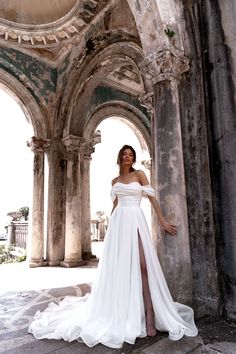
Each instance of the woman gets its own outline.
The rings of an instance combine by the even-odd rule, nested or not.
[[[155,197],[155,192],[150,186],[144,172],[135,170],[132,166],[136,160],[135,150],[130,145],[124,145],[118,155],[118,164],[120,168],[119,176],[112,180],[112,197],[114,204],[107,232],[105,238],[103,255],[99,263],[96,279],[93,284],[91,294],[81,298],[73,297],[67,297],[58,305],[52,304],[42,313],[37,313],[29,328],[29,332],[34,334],[35,338],[63,339],[68,341],[81,340],[90,347],[100,343],[113,348],[119,348],[126,342],[133,344],[137,337],[154,336],[157,330],[169,332],[169,339],[178,340],[184,335],[193,336],[197,335],[197,329],[194,322],[192,309],[187,306],[173,302],[152,243],[146,221],[140,205],[142,195],[147,195],[151,202],[157,215],[162,228],[172,236],[176,235],[176,226],[165,221]]]

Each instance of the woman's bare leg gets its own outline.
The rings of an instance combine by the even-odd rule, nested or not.
[[[156,335],[156,332],[154,320],[154,313],[153,308],[150,291],[149,287],[147,270],[145,257],[143,248],[140,236],[138,237],[139,245],[140,263],[141,267],[142,285],[144,301],[146,316],[146,325],[147,335],[152,337]]]

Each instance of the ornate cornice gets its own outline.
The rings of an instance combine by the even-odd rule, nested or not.
[[[28,141],[27,142],[27,146],[31,148],[31,149],[34,153],[37,152],[44,152],[50,145],[50,140],[46,139],[45,140],[37,137],[35,136],[34,136]]]
[[[81,140],[82,138],[72,135],[69,135],[62,139],[62,142],[66,149],[68,153],[71,153],[78,152],[81,142]]]
[[[152,85],[162,81],[180,80],[182,74],[189,70],[189,64],[190,60],[186,57],[182,51],[175,48],[176,47],[170,47],[172,48],[165,49],[151,55],[145,60],[140,64],[140,69],[147,81],[151,81]]]
[[[91,140],[88,140],[84,139],[82,146],[81,153],[84,159],[91,159],[91,155],[95,150],[94,145],[101,143],[101,133],[99,130],[95,132]]]
[[[72,158],[76,155],[80,154],[81,158],[86,159],[91,159],[91,154],[95,151],[94,146],[96,144],[101,142],[101,133],[100,131],[96,131],[92,138],[90,140],[83,137],[73,136],[75,135],[69,135],[63,138],[62,142],[66,149],[68,155],[67,158]]]
[[[152,160],[150,159],[146,160],[142,160],[141,163],[146,169],[151,170],[152,166]]]
[[[140,102],[140,104],[146,108],[151,117],[154,115],[154,104],[153,95],[153,91],[143,95],[139,95],[138,98]]]
[[[12,44],[17,44],[25,47],[44,48],[55,46],[59,43],[67,41],[80,34],[83,30],[96,16],[100,11],[106,7],[108,1],[88,0],[81,1],[78,1],[72,10],[67,15],[56,21],[47,24],[37,25],[25,25],[2,19],[0,19],[0,41],[10,42]]]

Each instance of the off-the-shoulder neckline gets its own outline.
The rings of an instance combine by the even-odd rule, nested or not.
[[[134,181],[129,183],[125,183],[121,182],[117,181],[119,182],[115,182],[115,185],[114,183],[113,187],[117,184],[130,185],[134,183],[136,183],[140,185],[142,187],[147,187],[151,185],[149,184],[145,185],[141,185],[138,181]]]

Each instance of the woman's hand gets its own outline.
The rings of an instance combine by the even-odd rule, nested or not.
[[[164,231],[171,235],[172,236],[176,236],[177,232],[177,228],[176,225],[172,224],[169,223],[164,220],[160,222],[161,226],[161,227],[163,230]]]

